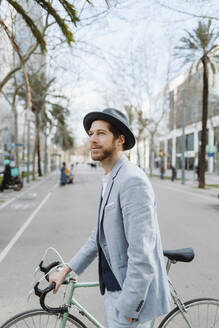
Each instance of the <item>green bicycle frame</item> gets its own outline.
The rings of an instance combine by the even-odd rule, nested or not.
[[[99,282],[92,282],[78,283],[75,278],[70,278],[68,292],[68,294],[66,298],[66,304],[69,308],[72,305],[76,307],[80,313],[86,317],[89,321],[93,323],[95,327],[100,328],[104,328],[104,326],[94,317],[73,297],[74,292],[76,288],[98,287],[99,286]],[[175,289],[171,282],[169,280],[169,283],[171,287],[171,292],[170,292],[173,302],[179,310],[186,323],[188,327],[188,328],[192,328],[192,326],[188,319],[186,315],[186,310]],[[60,323],[60,328],[65,328],[66,322],[69,314],[68,313],[64,313],[62,319]],[[174,262],[168,259],[166,268],[168,273],[170,269],[171,263],[175,263]],[[150,328],[154,328],[156,319],[155,321],[155,319],[151,321]]]
[[[89,313],[73,296],[74,292],[76,288],[81,288],[86,287],[84,288],[91,287],[95,287],[99,286],[99,282],[91,282],[81,283],[77,283],[76,280],[71,278],[70,280],[70,284],[68,292],[66,304],[70,307],[72,305],[74,305],[79,311],[82,314],[91,322],[98,328],[104,328],[104,326]],[[60,324],[60,328],[65,328],[66,322],[68,317],[68,313],[64,313],[63,317]]]

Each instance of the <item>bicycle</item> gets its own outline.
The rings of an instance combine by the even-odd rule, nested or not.
[[[53,284],[43,290],[39,289],[39,281],[34,287],[36,296],[39,296],[42,309],[30,310],[17,315],[7,321],[1,328],[23,328],[34,328],[38,327],[47,328],[57,327],[62,328],[68,327],[87,328],[87,327],[81,320],[69,313],[69,309],[73,306],[79,311],[79,314],[86,317],[88,321],[98,328],[105,328],[102,324],[88,312],[88,310],[75,299],[73,295],[76,288],[81,288],[96,287],[100,284],[97,282],[85,282],[79,283],[72,275],[63,283],[68,285],[68,293],[65,299],[65,304],[56,308],[52,308],[45,304],[45,299],[47,294],[56,286]],[[172,328],[219,328],[219,299],[207,298],[203,298],[193,299],[184,303],[178,295],[176,290],[169,279],[171,295],[175,307],[163,318],[158,327],[156,325],[156,320],[151,321],[151,328],[165,328],[165,327]],[[167,262],[166,267],[168,274],[172,264],[179,262],[191,262],[194,257],[194,252],[192,248],[185,248],[176,250],[164,251],[164,256],[167,257]],[[54,267],[59,266],[59,262],[53,262],[47,267],[43,267],[43,262],[42,260],[38,268],[45,274],[48,281],[48,272]]]

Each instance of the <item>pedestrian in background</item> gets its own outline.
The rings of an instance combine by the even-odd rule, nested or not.
[[[167,275],[164,261],[157,216],[157,207],[153,189],[145,173],[135,165],[131,163],[123,153],[135,146],[135,138],[130,128],[127,116],[115,109],[109,108],[101,112],[92,112],[87,114],[84,119],[84,127],[90,138],[91,157],[95,161],[100,161],[105,171],[100,191],[97,223],[88,240],[84,245],[61,271],[53,273],[50,277],[50,283],[56,282],[55,294],[68,273],[73,270],[77,274],[81,274],[98,255],[98,260],[100,291],[104,298],[104,309],[107,328],[122,328],[149,327],[151,320],[169,311],[169,300],[170,296]]]
[[[200,165],[198,162],[198,165],[196,167],[197,181],[199,181],[200,173]]]
[[[66,164],[64,161],[62,164],[61,170],[60,183],[62,186],[66,185],[67,181],[66,168]]]
[[[173,183],[176,177],[176,171],[175,167],[171,164],[170,166],[171,172],[171,180]]]
[[[161,169],[160,170],[161,174],[160,178],[163,180],[164,179],[165,169],[164,165],[161,165]]]

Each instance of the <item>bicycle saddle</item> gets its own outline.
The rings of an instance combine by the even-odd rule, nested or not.
[[[182,248],[184,249],[170,250],[164,250],[163,254],[169,259],[173,261],[187,262],[191,262],[195,256],[194,251],[192,248]]]

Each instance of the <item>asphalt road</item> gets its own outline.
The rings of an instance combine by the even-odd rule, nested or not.
[[[85,166],[75,168],[75,184],[62,187],[58,185],[59,175],[56,173],[34,183],[24,191],[18,193],[10,192],[4,194],[0,200],[0,297],[0,325],[11,316],[24,310],[39,307],[38,301],[35,296],[31,296],[29,303],[26,302],[28,293],[32,286],[34,269],[40,261],[46,249],[51,246],[56,248],[67,262],[87,238],[96,220],[97,193],[102,173],[101,169],[92,169]],[[199,192],[169,181],[164,181],[154,178],[152,182],[157,196],[159,220],[164,249],[170,249],[188,247],[194,247],[196,257],[192,263],[178,263],[173,266],[170,275],[180,293],[185,299],[206,296],[219,298],[219,248],[218,244],[219,228],[219,211],[217,207],[218,200],[211,195]],[[97,318],[103,323],[103,302],[96,287],[84,290],[80,289],[78,297]],[[85,273],[80,277],[80,281],[97,281],[97,266],[94,262]],[[58,258],[50,250],[46,259],[47,263]],[[61,300],[62,292],[57,296],[49,298],[49,302],[55,303]]]

